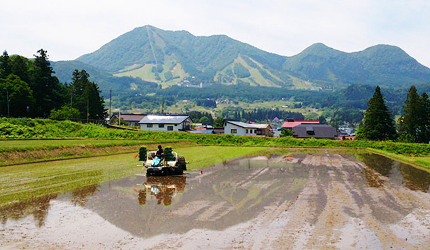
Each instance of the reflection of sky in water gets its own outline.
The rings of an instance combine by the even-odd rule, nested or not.
[[[429,174],[406,165],[375,154],[360,154],[356,156],[364,165],[357,161],[352,155],[315,157],[303,154],[292,157],[273,156],[269,160],[265,157],[243,158],[189,173],[183,176],[155,177],[136,176],[91,186],[58,196],[55,195],[17,204],[0,210],[3,227],[10,221],[17,224],[21,218],[33,216],[38,227],[43,227],[51,208],[50,203],[52,199],[68,203],[72,206],[81,206],[93,212],[118,227],[138,236],[147,237],[163,233],[184,233],[194,228],[202,228],[221,230],[252,219],[271,205],[277,206],[286,202],[294,203],[311,180],[315,181],[317,192],[308,198],[313,207],[313,214],[308,215],[310,223],[315,224],[327,203],[327,191],[333,181],[346,183],[356,203],[361,207],[368,206],[376,219],[386,223],[394,223],[401,220],[419,204],[412,203],[407,206],[400,205],[390,190],[404,186],[412,191],[428,192],[430,183]],[[362,216],[345,207],[345,213],[354,218]],[[376,197],[369,193],[369,188],[378,190],[380,197]],[[328,161],[330,165],[323,165]]]

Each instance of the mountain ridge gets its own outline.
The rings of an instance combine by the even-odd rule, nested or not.
[[[286,88],[329,88],[340,87],[352,84],[364,84],[397,87],[428,82],[430,78],[430,69],[418,62],[399,47],[388,45],[376,45],[357,52],[345,52],[331,48],[322,43],[315,43],[296,55],[288,57],[279,55],[261,50],[253,46],[233,39],[225,35],[195,36],[187,31],[167,31],[149,25],[136,28],[112,40],[94,52],[80,56],[77,60],[111,73],[116,76],[131,76],[158,83],[166,87],[194,76],[200,82],[216,83],[229,85],[234,84],[244,84],[254,86],[266,86]]]

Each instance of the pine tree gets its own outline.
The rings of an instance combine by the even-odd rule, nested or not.
[[[430,103],[429,96],[425,93],[424,92],[421,96],[420,101],[421,105],[420,118],[420,129],[419,138],[421,142],[426,143],[430,143]]]
[[[415,86],[411,86],[409,91],[405,102],[403,108],[403,113],[399,120],[399,136],[402,141],[413,142],[418,142],[423,140],[425,129],[424,129],[427,117],[426,116],[425,105],[418,94]]]
[[[375,89],[374,95],[372,97],[367,103],[368,107],[364,114],[364,119],[363,126],[359,127],[357,134],[357,139],[380,140],[392,140],[396,138],[396,133],[395,124],[391,113],[386,105],[385,105],[383,96],[380,90],[379,85]]]
[[[16,75],[20,77],[20,79],[24,81],[28,84],[32,83],[31,82],[30,71],[30,66],[32,62],[28,59],[22,56],[16,55],[11,57],[11,73]]]
[[[102,120],[107,113],[104,107],[104,98],[100,94],[101,92],[97,84],[89,80],[90,75],[84,70],[79,71],[76,69],[73,73],[72,82],[70,86],[72,95],[73,103],[73,107],[79,110],[82,120],[87,118],[92,119]]]
[[[64,104],[65,90],[64,86],[60,83],[57,77],[53,76],[55,72],[52,68],[48,59],[47,51],[40,49],[35,57],[34,63],[35,71],[33,76],[34,80],[30,86],[32,88],[35,100],[36,100],[34,115],[40,117],[48,117],[52,109],[60,108]]]
[[[2,55],[0,57],[0,78],[6,79],[8,76],[11,72],[11,60],[7,52],[8,51],[4,51]]]

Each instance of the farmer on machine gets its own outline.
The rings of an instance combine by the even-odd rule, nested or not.
[[[164,159],[164,152],[161,145],[158,145],[158,150],[156,152],[156,156],[161,159]]]

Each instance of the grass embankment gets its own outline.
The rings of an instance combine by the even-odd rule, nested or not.
[[[51,162],[12,166],[0,168],[0,207],[14,202],[35,199],[42,196],[61,193],[110,180],[124,177],[139,173],[145,173],[141,162],[137,162],[133,154],[124,154],[113,156],[96,157],[87,159],[76,159],[59,162]],[[210,146],[208,147],[186,147],[174,149],[180,154],[186,156],[186,160],[190,162],[187,167],[191,170],[200,168],[222,162],[231,159],[255,153],[264,150],[264,148],[254,147],[222,147]]]
[[[137,152],[140,145],[145,145],[149,147],[155,147],[155,145],[168,143],[174,145],[187,145],[187,142],[181,142],[178,140],[159,140],[155,141],[145,140],[106,140],[84,139],[78,139],[74,140],[0,140],[0,166],[5,166],[9,165],[43,161],[76,158],[124,153],[131,152]]]

